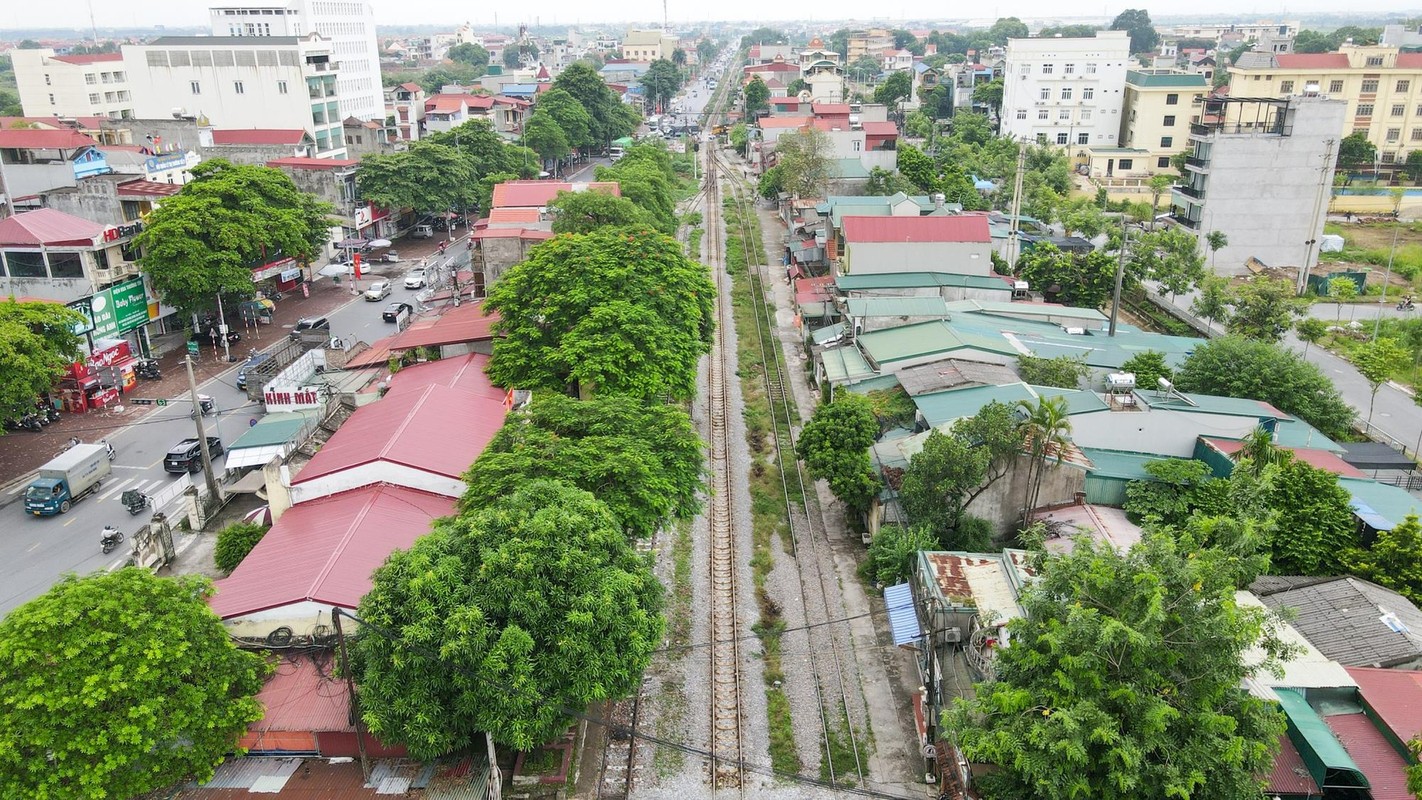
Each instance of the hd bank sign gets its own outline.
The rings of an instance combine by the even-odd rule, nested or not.
[[[113,338],[143,325],[149,321],[149,306],[144,284],[140,277],[115,285],[69,305],[85,315],[89,323],[87,331],[75,331],[79,333],[91,332],[95,339]]]

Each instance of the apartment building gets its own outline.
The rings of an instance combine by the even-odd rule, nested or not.
[[[330,41],[314,33],[299,37],[259,36],[219,37],[164,37],[144,45],[123,46],[124,64],[133,87],[137,117],[146,118],[193,118],[201,124],[220,129],[296,129],[308,132],[315,145],[315,157],[344,158],[345,150],[339,90],[339,67]]]
[[[1126,76],[1129,65],[1130,40],[1126,31],[1098,31],[1095,37],[1009,39],[1004,72],[1004,96],[1001,114],[1001,132],[1014,138],[1064,146],[1117,146],[1120,131]]]
[[[364,120],[384,119],[385,107],[379,63],[379,52],[372,4],[358,0],[222,0],[221,4],[210,7],[212,35],[216,37],[304,37],[315,32],[331,43],[333,61],[339,64],[338,92],[341,117],[354,116]]]
[[[25,116],[44,117],[100,117],[125,118],[133,116],[134,104],[121,53],[68,56],[57,56],[51,48],[15,49],[8,52],[12,62],[21,103]]]
[[[649,62],[661,59],[670,59],[679,42],[677,37],[661,30],[629,30],[621,43],[622,58],[633,62]]]
[[[1403,162],[1409,150],[1422,148],[1422,53],[1404,53],[1398,47],[1343,45],[1337,53],[1301,54],[1245,53],[1230,70],[1230,91],[1233,96],[1284,98],[1312,91],[1346,102],[1347,110],[1338,132],[1340,137],[1356,132],[1365,133],[1378,150],[1379,160],[1384,164]]]
[[[1127,72],[1120,138],[1121,147],[1144,150],[1146,154],[1138,168],[1150,175],[1172,171],[1170,160],[1172,156],[1190,148],[1188,133],[1192,123],[1198,122],[1205,95],[1209,93],[1209,86],[1201,74],[1168,70],[1132,70]]]
[[[1268,36],[1292,38],[1298,35],[1301,25],[1298,20],[1281,22],[1269,21],[1261,21],[1253,23],[1195,24],[1177,25],[1169,30],[1168,35],[1185,38],[1201,38],[1218,40],[1226,36],[1241,37],[1243,41],[1256,41]]]
[[[1234,98],[1205,100],[1200,121],[1189,126],[1190,154],[1186,161],[1186,179],[1172,191],[1172,218],[1204,240],[1210,231],[1224,232],[1229,243],[1212,257],[1223,274],[1243,274],[1251,257],[1270,267],[1311,267],[1316,257],[1332,186],[1340,127],[1344,124],[1349,103],[1316,95],[1284,98]]]

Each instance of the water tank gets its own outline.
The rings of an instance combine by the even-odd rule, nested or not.
[[[1133,373],[1124,372],[1120,373],[1111,373],[1106,376],[1107,387],[1112,391],[1126,391],[1133,390],[1136,386],[1136,377]]]

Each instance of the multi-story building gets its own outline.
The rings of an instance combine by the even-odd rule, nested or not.
[[[1200,121],[1189,126],[1190,154],[1186,161],[1186,179],[1172,192],[1172,217],[1203,240],[1212,231],[1224,232],[1229,243],[1212,256],[1221,273],[1242,273],[1249,258],[1272,267],[1312,267],[1331,192],[1340,130],[1349,107],[1346,102],[1318,95],[1283,98],[1234,98],[1205,100]]]
[[[1409,150],[1422,148],[1422,53],[1404,53],[1397,47],[1343,45],[1337,53],[1304,54],[1245,53],[1229,70],[1232,96],[1285,98],[1308,91],[1315,91],[1345,102],[1348,110],[1340,124],[1340,137],[1360,131],[1376,146],[1381,164],[1403,162]]]
[[[622,58],[630,61],[641,62],[649,62],[661,59],[670,59],[679,41],[677,37],[662,30],[634,30],[627,31],[621,44]]]
[[[1129,65],[1130,41],[1126,31],[1098,31],[1095,37],[1009,39],[1004,74],[1004,92],[1000,128],[1004,134],[1018,139],[1065,146],[1116,146],[1120,129],[1126,74]]]
[[[36,49],[14,49],[10,53],[21,103],[25,115],[39,117],[101,117],[124,118],[133,116],[134,104],[121,53],[71,56],[57,56],[50,48]]]
[[[893,47],[894,39],[888,29],[876,28],[851,33],[847,40],[847,61],[852,62],[861,57],[866,55],[877,57],[882,50]]]
[[[355,116],[361,119],[382,119],[385,111],[373,6],[363,0],[220,0],[210,8],[212,34],[216,37],[262,36],[283,37],[304,37],[315,32],[331,42],[332,60],[340,65],[338,90],[341,118]]]
[[[314,157],[344,158],[345,151],[339,90],[339,67],[330,42],[315,33],[300,37],[164,37],[144,45],[123,46],[124,62],[135,95],[136,115],[143,118],[192,117],[205,126],[226,129],[299,129],[308,132],[315,146]]]
[[[1188,133],[1191,124],[1199,121],[1205,95],[1209,93],[1209,86],[1201,74],[1168,70],[1132,70],[1127,73],[1125,97],[1121,119],[1120,147],[1145,150],[1148,154],[1139,168],[1151,175],[1171,170],[1170,157],[1189,148]]]
[[[1232,23],[1224,24],[1200,24],[1178,25],[1169,30],[1169,35],[1184,38],[1201,38],[1218,40],[1227,36],[1238,36],[1244,41],[1256,41],[1267,36],[1279,36],[1291,38],[1296,37],[1300,29],[1300,22],[1296,20],[1281,22],[1269,21],[1241,24]]]

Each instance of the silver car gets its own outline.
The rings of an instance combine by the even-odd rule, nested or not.
[[[387,280],[380,280],[370,285],[364,294],[366,300],[372,302],[379,301],[390,295],[391,291],[391,282]]]

